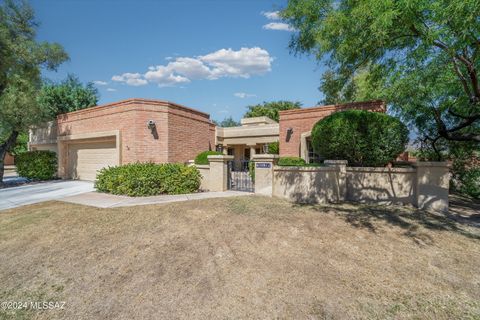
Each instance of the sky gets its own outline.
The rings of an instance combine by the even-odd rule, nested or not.
[[[100,93],[99,105],[129,98],[145,98],[166,100],[181,104],[209,113],[214,120],[221,120],[230,116],[239,121],[249,105],[267,101],[284,100],[299,101],[306,107],[317,105],[322,96],[318,89],[322,68],[312,56],[297,56],[290,52],[288,45],[294,30],[280,20],[276,12],[286,6],[286,0],[159,0],[155,1],[97,0],[30,0],[39,23],[38,40],[60,43],[70,56],[70,60],[62,65],[57,72],[45,72],[45,77],[55,81],[63,80],[69,72],[77,75],[82,82],[94,82]]]

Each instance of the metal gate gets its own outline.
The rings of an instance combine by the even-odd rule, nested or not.
[[[238,161],[239,160],[228,161],[228,189],[231,190],[250,192],[254,192],[254,182],[250,172],[250,161],[246,160]]]

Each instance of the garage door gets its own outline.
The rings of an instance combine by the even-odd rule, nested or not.
[[[95,180],[97,172],[104,167],[118,165],[118,155],[115,143],[115,141],[104,141],[102,142],[94,142],[71,144],[69,146],[68,152],[69,172],[69,176],[73,179],[87,180],[91,181]]]

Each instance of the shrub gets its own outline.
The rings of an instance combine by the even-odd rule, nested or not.
[[[348,160],[349,164],[356,166],[383,166],[392,161],[401,153],[404,151],[408,142],[408,129],[400,120],[383,113],[372,112],[359,110],[349,110],[335,113],[334,113],[316,123],[313,128],[312,133],[312,144],[316,153],[327,159]]]
[[[271,154],[279,154],[279,143],[277,140],[276,142],[270,143],[268,145],[268,153]]]
[[[480,199],[480,167],[465,170],[460,177],[458,185],[456,187],[458,191],[462,194],[469,196],[476,199]]]
[[[200,153],[199,153],[196,157],[194,161],[195,164],[202,165],[208,165],[209,163],[208,158],[206,158],[210,155],[223,155],[223,153],[222,152],[214,151],[205,151]]]
[[[134,163],[113,167],[103,168],[99,173],[95,182],[95,186],[98,191],[116,194],[132,196],[150,196],[164,194],[178,194],[191,193],[197,191],[200,185],[200,172],[193,166],[189,167],[182,164],[165,164],[143,163]]]
[[[301,158],[297,157],[280,157],[278,161],[278,165],[281,166],[305,166],[306,164],[305,160]]]
[[[43,150],[37,151],[30,151],[19,154],[15,157],[15,162],[18,174],[23,177],[35,180],[47,180],[52,179],[55,177],[57,170],[57,156],[55,152]]]

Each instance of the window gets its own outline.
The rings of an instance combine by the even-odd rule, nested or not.
[[[307,139],[307,143],[308,157],[308,163],[320,163],[321,161],[321,157],[317,154],[314,152],[312,144],[310,139]]]
[[[233,156],[234,154],[234,149],[232,148],[228,148],[227,150],[227,154]]]

